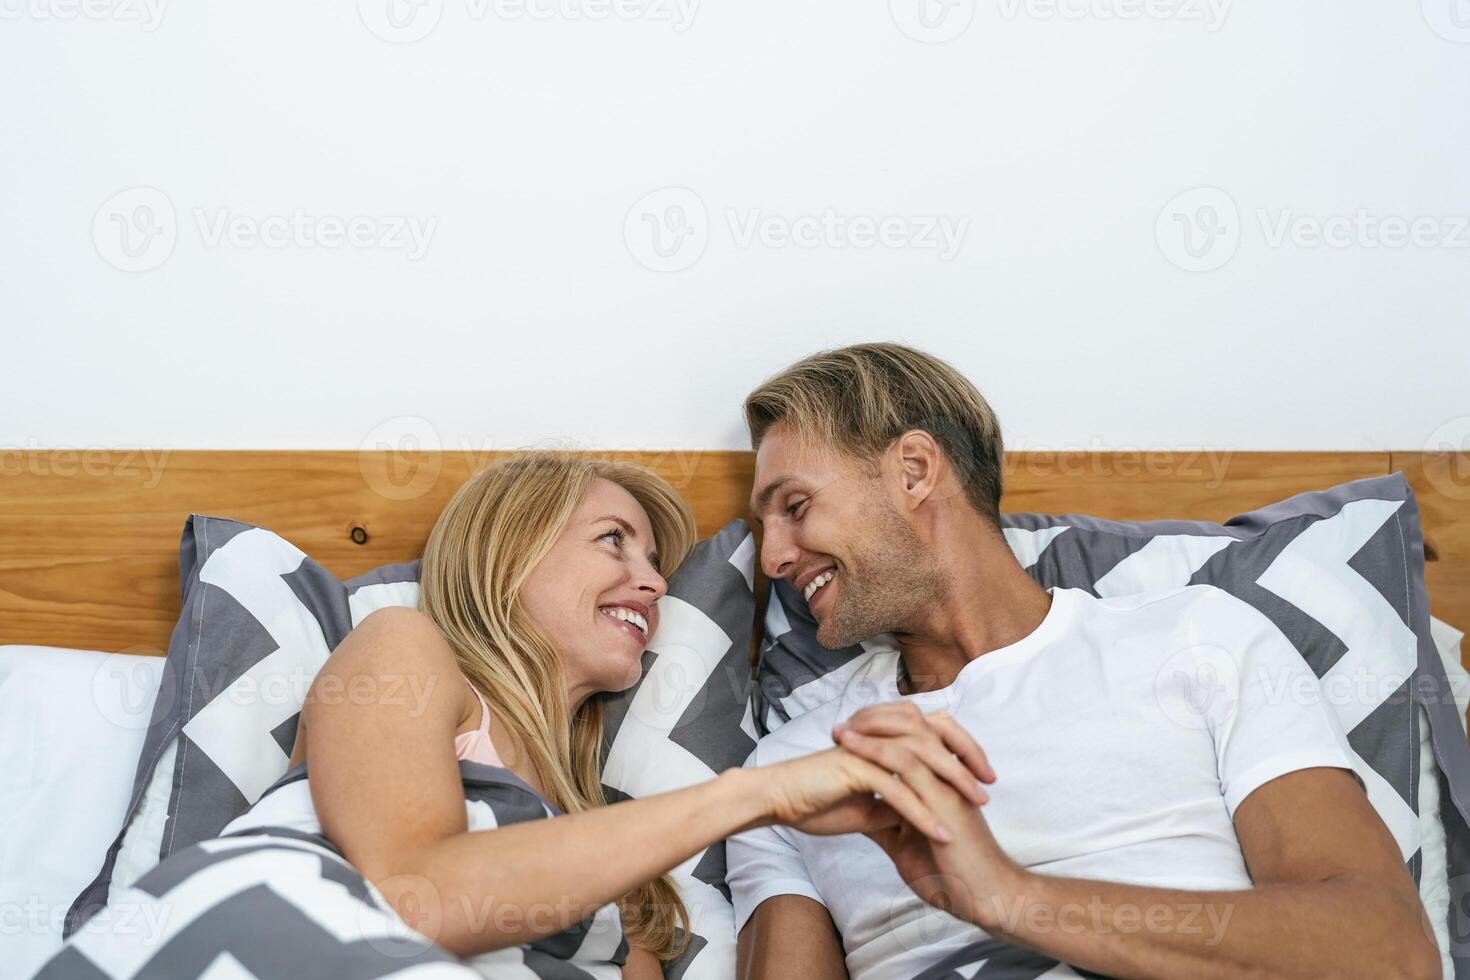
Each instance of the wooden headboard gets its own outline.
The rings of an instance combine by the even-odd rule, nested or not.
[[[467,476],[505,453],[424,453],[333,451],[0,450],[0,644],[33,644],[163,655],[179,608],[177,548],[184,520],[192,512],[233,518],[274,529],[341,577],[417,557],[440,510]],[[1077,452],[1009,453],[1004,510],[1087,514],[1118,519],[1224,519],[1304,491],[1402,470],[1414,487],[1425,532],[1431,612],[1462,630],[1470,626],[1470,454],[1218,452]],[[746,512],[754,459],[750,452],[661,451],[604,455],[647,465],[670,481],[690,502],[703,536]]]

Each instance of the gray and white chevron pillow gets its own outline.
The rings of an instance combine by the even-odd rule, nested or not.
[[[289,542],[267,529],[221,518],[190,515],[180,543],[182,610],[167,652],[161,687],[135,776],[127,820],[105,855],[99,876],[77,897],[66,918],[67,937],[118,892],[175,850],[215,836],[285,772],[305,694],[322,663],[352,628],[376,608],[418,603],[418,562],[388,565],[344,583]],[[634,687],[606,698],[603,782],[609,799],[635,798],[689,785],[741,764],[754,745],[755,731],[749,712],[749,653],[754,625],[754,546],[748,524],[736,520],[695,547],[660,602],[660,625],[643,658],[643,677]],[[721,842],[676,868],[673,875],[691,914],[694,935],[686,954],[666,967],[666,976],[720,980],[734,977],[733,913],[724,879],[724,848]]]
[[[1367,787],[1369,798],[1397,841],[1416,883],[1422,872],[1418,779],[1421,718],[1427,716],[1439,777],[1453,909],[1470,896],[1470,748],[1433,638],[1424,575],[1423,539],[1416,502],[1406,479],[1398,473],[1301,494],[1219,524],[1194,521],[1119,522],[1079,515],[1003,514],[1003,534],[1022,565],[1044,587],[1080,588],[1104,597],[1210,583],[1258,608],[1281,629],[1318,676],[1356,755],[1355,769]],[[765,618],[765,636],[752,695],[753,714],[761,735],[838,694],[860,665],[879,651],[894,648],[890,635],[837,651],[824,650],[815,640],[816,624],[801,596],[783,582],[775,582]],[[1451,937],[1457,967],[1470,973],[1470,936]]]

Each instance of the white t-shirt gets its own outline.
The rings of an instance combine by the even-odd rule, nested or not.
[[[866,705],[905,699],[928,711],[948,710],[985,751],[998,776],[981,811],[1001,848],[1017,863],[1038,873],[1195,890],[1251,887],[1232,821],[1234,811],[1255,788],[1282,774],[1314,766],[1352,768],[1354,756],[1315,676],[1278,628],[1258,610],[1212,585],[1193,585],[1170,591],[1101,599],[1079,589],[1052,589],[1052,607],[1032,634],[967,663],[949,688],[902,697],[897,688],[898,653],[881,652],[854,674],[841,696],[794,719],[760,741],[745,765],[771,764],[832,747],[832,727]],[[983,931],[927,905],[910,890],[880,847],[862,835],[813,836],[782,827],[762,827],[729,838],[727,852],[737,931],[763,900],[781,894],[803,895],[825,904],[844,942],[847,969],[854,980],[908,980],[947,955],[988,938]]]

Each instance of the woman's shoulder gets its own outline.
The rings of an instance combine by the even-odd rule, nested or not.
[[[332,653],[332,658],[366,666],[385,660],[406,669],[417,666],[438,666],[455,663],[452,650],[445,636],[430,616],[412,607],[390,606],[372,612],[353,628]]]
[[[443,695],[446,707],[461,722],[472,714],[478,717],[478,702],[473,690],[460,668],[448,641],[431,617],[413,607],[391,606],[371,612],[349,633],[331,654],[320,675],[336,675],[350,685],[355,677],[366,677],[376,683],[391,684],[437,701]]]
[[[422,632],[426,634],[431,632],[447,645],[442,632],[430,616],[417,608],[411,606],[389,605],[372,611],[357,624],[351,632],[356,633],[360,631],[373,632],[387,630]]]

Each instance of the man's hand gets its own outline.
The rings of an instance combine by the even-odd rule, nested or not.
[[[885,848],[901,875],[924,901],[979,926],[993,937],[1030,948],[1078,967],[1111,976],[1153,978],[1324,975],[1371,978],[1439,976],[1440,965],[1430,926],[1393,837],[1347,772],[1330,766],[1293,771],[1260,786],[1236,808],[1235,826],[1255,887],[1223,891],[1194,891],[1034,874],[1015,864],[1001,851],[979,811],[914,758],[933,752],[938,732],[956,724],[942,715],[922,715],[908,703],[867,708],[833,731],[835,740],[850,752],[902,777],[928,811],[953,832],[950,841],[928,839],[903,822],[864,833]],[[1222,912],[1219,932],[1185,928],[1140,929],[1123,915],[1141,910],[1194,914],[1204,908]],[[1012,909],[1042,909],[1055,921],[1064,911],[1095,908],[1100,912],[1076,917],[1074,929],[1035,925]],[[945,745],[974,746],[951,734],[943,739]]]
[[[865,708],[834,728],[833,737],[841,747],[900,777],[951,834],[949,842],[933,840],[902,819],[864,833],[887,852],[901,876],[924,902],[984,927],[1003,910],[1006,898],[1019,893],[1019,882],[1027,873],[1005,855],[992,835],[978,807],[988,800],[982,789],[979,799],[965,799],[952,785],[934,776],[948,765],[961,764],[979,774],[984,782],[993,783],[997,778],[982,749],[965,730],[943,711],[925,715],[911,703],[899,702]]]
[[[840,746],[787,761],[747,770],[761,781],[767,804],[767,823],[782,824],[810,834],[876,833],[903,825],[918,834],[946,842],[954,838],[909,782],[896,778],[893,770]],[[968,798],[975,806],[988,800],[980,781],[994,779],[987,763],[968,735],[954,725],[953,732],[965,740],[952,754],[937,735],[931,743],[885,746],[882,758],[900,758],[910,781],[920,769],[931,783],[944,785],[962,799]],[[875,734],[874,742],[897,741]]]

